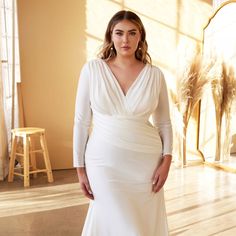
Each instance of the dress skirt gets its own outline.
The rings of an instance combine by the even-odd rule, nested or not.
[[[94,196],[94,200],[91,200],[83,231],[81,236],[164,236],[168,235],[168,230],[163,188],[157,193],[152,193],[152,183],[151,179],[155,168],[161,161],[161,149],[155,153],[149,153],[131,150],[112,144],[111,140],[106,140],[102,137],[93,133],[88,142],[85,155],[87,173]]]

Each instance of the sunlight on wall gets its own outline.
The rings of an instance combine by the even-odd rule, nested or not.
[[[103,42],[104,37],[107,25],[110,19],[117,11],[121,10],[121,9],[120,5],[115,2],[106,0],[101,0],[97,1],[91,0],[87,0],[86,9],[86,25],[87,23],[86,30],[87,38],[86,42],[87,56],[88,59],[96,58],[98,52]]]
[[[233,30],[236,23],[236,19],[235,15],[236,9],[236,2],[224,6],[210,22],[205,32],[205,37],[206,39],[204,45],[206,57],[214,54],[222,58],[229,63],[235,66],[236,58],[236,31]]]

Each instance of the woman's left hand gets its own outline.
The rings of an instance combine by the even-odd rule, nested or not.
[[[162,188],[165,183],[168,176],[170,166],[172,157],[170,156],[172,155],[164,155],[163,158],[162,163],[158,166],[156,168],[153,174],[152,179],[152,190],[155,194],[156,193]]]

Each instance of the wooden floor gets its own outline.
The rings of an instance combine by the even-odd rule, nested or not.
[[[54,171],[55,184],[47,184],[46,176],[42,175],[31,181],[31,187],[24,189],[23,184],[21,179],[17,179],[14,183],[0,182],[0,235],[15,236],[49,236],[53,235],[62,236],[80,236],[88,205],[88,201],[82,196],[74,169],[65,171]],[[170,235],[197,236],[215,235],[220,236],[227,235],[232,236],[236,235],[236,174],[229,173],[201,165],[188,167],[183,169],[172,166],[172,168],[167,182],[165,188],[166,205],[169,225]]]

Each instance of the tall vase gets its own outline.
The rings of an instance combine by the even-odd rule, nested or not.
[[[187,165],[186,149],[186,140],[187,132],[187,128],[185,125],[183,128],[183,133],[184,137],[183,135],[182,148],[182,165],[183,167]]]
[[[229,160],[230,154],[231,135],[230,129],[231,121],[231,116],[230,111],[226,114],[225,115],[225,126],[224,139],[223,146],[222,157],[223,161],[225,161]]]
[[[221,130],[222,132],[221,126],[222,128],[222,122],[221,117],[217,116],[219,117],[216,117],[216,132],[217,130],[216,137],[216,142],[215,157],[215,161],[220,161],[221,159],[221,151],[222,147],[221,142],[221,137],[222,133]]]

